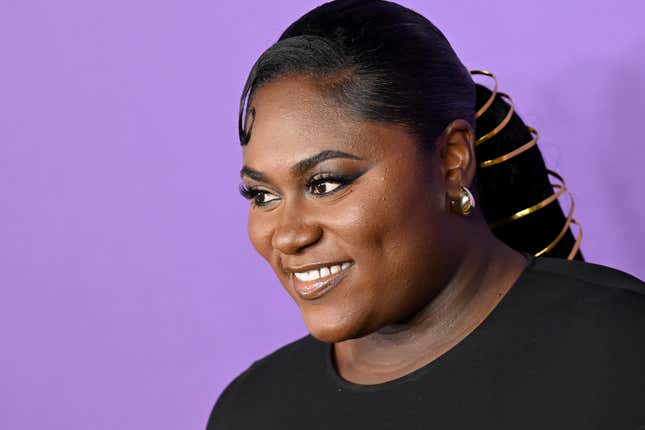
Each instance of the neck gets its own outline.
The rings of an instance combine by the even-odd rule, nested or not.
[[[526,266],[526,260],[521,254],[511,249],[488,233],[484,233],[482,237],[477,237],[461,260],[450,280],[432,300],[413,316],[402,323],[392,324],[361,338],[347,340],[333,345],[336,365],[341,376],[350,381],[361,384],[372,384],[385,382],[405,375],[429,363],[450,349],[466,337],[486,318],[515,282]]]

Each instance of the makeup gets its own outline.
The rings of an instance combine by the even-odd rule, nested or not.
[[[304,187],[309,194],[316,197],[322,197],[331,195],[343,189],[348,186],[365,173],[368,169],[364,169],[351,174],[337,174],[326,172],[315,174],[305,182]],[[254,186],[247,186],[243,183],[239,185],[239,191],[242,197],[251,201],[252,205],[257,207],[266,206],[271,203],[276,201],[280,198],[277,194],[260,187]]]

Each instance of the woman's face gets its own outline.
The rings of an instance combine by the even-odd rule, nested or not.
[[[458,236],[446,206],[446,191],[437,155],[423,152],[410,134],[402,126],[356,120],[321,95],[314,83],[306,78],[281,78],[259,89],[251,103],[256,115],[247,117],[251,138],[243,148],[242,180],[251,204],[248,225],[249,236],[255,249],[268,261],[288,293],[298,305],[310,333],[322,341],[334,342],[362,336],[410,317],[429,301],[447,281],[454,270],[457,248],[453,238]]]

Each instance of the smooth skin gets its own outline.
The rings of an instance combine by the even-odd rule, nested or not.
[[[458,198],[460,185],[471,185],[476,167],[473,130],[466,121],[458,119],[449,124],[430,150],[424,149],[404,126],[360,120],[326,97],[318,82],[303,76],[287,76],[260,87],[249,104],[255,114],[247,116],[246,125],[252,136],[243,149],[242,181],[251,200],[247,232],[255,249],[268,261],[288,293],[298,305],[310,334],[323,341],[334,343],[335,367],[342,378],[357,384],[376,384],[399,378],[433,361],[461,341],[486,318],[526,268],[526,258],[494,237],[478,208],[466,216],[452,212],[448,201]],[[294,271],[344,261],[353,263],[340,283],[315,300],[303,299],[294,288]]]

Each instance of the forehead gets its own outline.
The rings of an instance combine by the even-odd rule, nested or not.
[[[254,119],[250,115],[246,118],[247,126],[251,126],[251,138],[243,148],[244,164],[260,167],[276,163],[291,164],[323,150],[343,150],[368,158],[382,156],[387,151],[401,151],[403,146],[412,144],[412,137],[400,126],[360,120],[352,116],[332,100],[323,96],[321,90],[309,77],[289,77],[279,79],[259,88],[249,106],[255,109]]]

